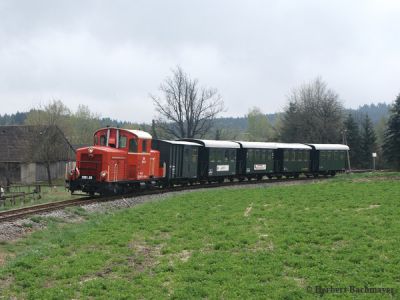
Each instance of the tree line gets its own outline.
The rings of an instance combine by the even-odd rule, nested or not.
[[[273,141],[311,143],[345,143],[349,145],[351,162],[352,166],[358,168],[371,168],[373,152],[377,154],[377,167],[383,167],[390,164],[400,168],[400,101],[398,97],[390,112],[391,116],[387,122],[383,117],[379,122],[376,131],[368,113],[369,106],[364,107],[365,115],[356,115],[357,121],[351,112],[346,116],[344,106],[337,93],[331,89],[327,85],[321,78],[317,78],[292,90],[287,97],[287,104],[282,114],[277,115],[273,126],[267,116],[257,107],[251,109],[247,115],[247,130],[238,132],[230,129],[215,128],[211,129],[217,115],[223,111],[223,102],[216,89],[199,89],[197,80],[192,79],[179,67],[173,71],[173,76],[167,78],[160,88],[161,96],[152,97],[154,104],[159,115],[159,121],[154,123],[152,129],[155,134],[158,128],[164,130],[163,133],[169,133],[178,138],[187,137],[261,141]],[[378,109],[385,110],[385,105],[378,105]],[[198,127],[200,130],[191,130]]]
[[[53,100],[44,106],[33,109],[26,114],[20,112],[15,115],[0,117],[0,122],[18,120],[30,125],[57,125],[72,144],[85,145],[92,144],[93,132],[100,127],[113,126],[124,128],[138,128],[151,132],[154,137],[164,139],[187,138],[197,138],[310,143],[347,143],[350,147],[351,164],[353,168],[371,168],[372,153],[378,154],[377,167],[393,166],[400,167],[400,136],[400,102],[399,95],[391,109],[389,119],[381,118],[375,127],[368,112],[377,108],[384,112],[387,107],[378,103],[377,107],[365,106],[362,110],[367,113],[362,114],[344,109],[343,104],[336,92],[329,88],[321,78],[317,78],[290,91],[285,109],[282,113],[267,116],[257,107],[252,108],[235,129],[233,117],[226,120],[233,126],[223,127],[217,117],[225,108],[223,100],[217,89],[200,86],[199,81],[190,77],[182,68],[176,67],[160,86],[158,95],[151,95],[158,117],[149,124],[140,124],[103,118],[90,111],[89,107],[81,104],[74,113],[60,100]]]

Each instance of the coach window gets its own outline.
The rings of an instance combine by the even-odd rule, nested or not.
[[[340,160],[344,160],[345,158],[345,153],[342,151],[340,151]]]
[[[129,142],[129,152],[137,153],[136,152],[138,151],[138,147],[137,142],[135,139],[130,139]]]
[[[125,136],[120,136],[119,139],[119,143],[118,147],[121,148],[125,148],[127,143],[127,137]]]
[[[224,161],[227,162],[229,161],[229,150],[225,150],[224,157]]]
[[[195,163],[197,162],[197,156],[198,158],[197,153],[197,148],[195,147],[193,148],[192,149],[192,162]]]

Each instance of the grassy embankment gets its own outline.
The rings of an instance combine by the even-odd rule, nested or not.
[[[242,189],[226,189],[202,191],[185,194],[163,201],[144,204],[133,208],[101,215],[86,215],[87,220],[81,224],[49,223],[49,227],[15,243],[3,243],[1,247],[2,255],[15,254],[0,270],[0,289],[4,297],[48,299],[53,298],[167,298],[248,298],[285,299],[315,298],[315,294],[307,292],[307,287],[321,286],[328,287],[366,286],[395,288],[395,295],[341,293],[344,298],[398,298],[400,291],[399,258],[400,240],[400,190],[399,173],[373,175],[353,175],[313,184]],[[327,294],[326,298],[336,298],[337,295]],[[76,213],[85,214],[80,209]]]

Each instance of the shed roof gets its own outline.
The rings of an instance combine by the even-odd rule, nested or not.
[[[47,126],[18,125],[7,125],[5,126],[0,126],[0,162],[35,162],[34,154],[35,150],[40,142],[40,137],[46,133]],[[71,146],[66,145],[66,149]],[[60,135],[63,135],[61,131],[60,130]],[[64,135],[62,139],[65,139]]]
[[[230,141],[214,140],[194,139],[182,139],[179,141],[185,141],[197,143],[209,148],[240,148],[240,147],[239,143]]]
[[[346,151],[350,149],[347,145],[339,144],[307,144],[313,147],[317,150],[344,150]]]
[[[277,143],[269,142],[253,142],[241,141],[237,141],[242,147],[243,148],[247,148],[272,149],[278,149]]]

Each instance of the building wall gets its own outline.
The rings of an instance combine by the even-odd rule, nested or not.
[[[53,179],[57,179],[64,178],[65,176],[65,170],[66,162],[64,161],[60,161],[51,164],[50,169],[51,178]],[[46,166],[43,164],[36,164],[36,181],[47,181],[48,179]]]
[[[21,171],[20,182],[23,183],[34,183],[36,180],[36,163],[22,163],[21,166]]]
[[[21,177],[21,168],[19,163],[5,162],[1,162],[0,165],[0,184],[4,186],[5,186],[9,183],[12,183],[19,182]]]

